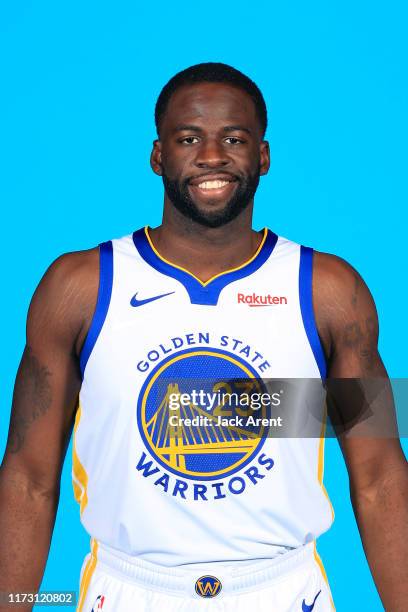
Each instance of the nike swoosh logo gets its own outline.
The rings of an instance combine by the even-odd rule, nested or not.
[[[139,300],[136,297],[138,292],[137,291],[133,297],[132,297],[130,301],[130,305],[134,307],[138,307],[148,303],[175,293],[174,291],[168,293],[155,296],[150,298]]]
[[[316,595],[311,605],[307,605],[305,601],[305,599],[303,599],[302,606],[302,612],[312,612],[313,608],[314,608],[317,597],[320,595],[321,591],[319,591]]]

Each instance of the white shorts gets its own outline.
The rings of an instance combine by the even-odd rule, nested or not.
[[[274,559],[234,564],[208,563],[186,568],[168,568],[141,561],[108,548],[92,540],[91,553],[85,558],[81,572],[80,590],[77,612],[204,612],[208,611],[231,612],[327,612],[335,609],[323,567],[316,551],[314,542],[284,554]]]

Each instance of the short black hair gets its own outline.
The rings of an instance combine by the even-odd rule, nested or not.
[[[253,100],[262,130],[262,136],[264,136],[267,128],[267,110],[264,98],[258,86],[247,76],[232,66],[222,63],[207,62],[194,65],[187,68],[179,72],[171,78],[163,88],[160,93],[155,106],[155,121],[157,133],[160,136],[160,126],[168,106],[169,101],[173,93],[181,86],[205,82],[214,83],[225,83],[239,88],[245,91]]]

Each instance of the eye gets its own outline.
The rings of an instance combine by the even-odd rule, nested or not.
[[[199,140],[199,138],[195,136],[189,136],[181,139],[178,141],[181,143],[189,145],[192,144],[196,144]]]
[[[245,143],[245,141],[236,137],[228,137],[224,140],[227,141],[229,141],[229,144],[234,145],[241,144]]]

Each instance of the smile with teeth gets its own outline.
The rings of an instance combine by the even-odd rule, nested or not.
[[[219,189],[229,184],[230,181],[220,180],[208,180],[198,184],[199,189],[209,190],[214,189]]]

